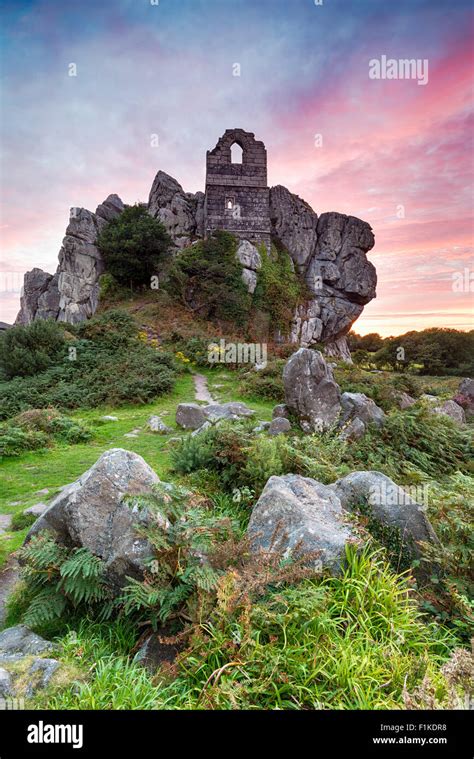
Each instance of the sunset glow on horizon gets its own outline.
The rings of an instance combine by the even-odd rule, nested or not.
[[[401,0],[396,2],[325,0],[321,7],[312,0],[162,0],[155,6],[148,0],[120,0],[59,3],[52,0],[30,0],[21,5],[8,0],[3,4],[2,61],[3,78],[1,262],[4,280],[17,280],[33,266],[54,272],[71,205],[93,209],[112,192],[128,203],[147,200],[154,176],[161,169],[176,178],[187,192],[204,190],[205,156],[228,127],[249,130],[267,146],[269,185],[283,184],[308,202],[318,214],[333,210],[365,219],[374,229],[375,245],[368,255],[378,271],[377,295],[352,328],[358,333],[379,332],[383,337],[429,327],[474,328],[472,279],[473,273],[473,4],[460,0],[453,7],[440,0]],[[428,60],[427,84],[411,79],[369,79],[369,61],[382,58]],[[19,307],[19,288],[4,287],[0,295],[0,320],[13,323]],[[77,65],[77,76],[68,76],[70,63]],[[240,76],[233,76],[234,63],[240,63]],[[158,148],[149,138],[159,135]]]

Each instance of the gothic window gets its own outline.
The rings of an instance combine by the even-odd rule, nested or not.
[[[227,196],[225,200],[225,209],[228,211],[232,211],[234,206],[234,198],[229,196]]]
[[[231,162],[234,164],[241,164],[242,162],[243,150],[241,146],[237,143],[233,143],[231,147]]]

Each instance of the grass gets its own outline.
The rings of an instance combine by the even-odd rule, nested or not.
[[[345,575],[340,578],[320,578],[287,587],[275,587],[264,597],[228,612],[222,597],[215,612],[198,626],[172,677],[167,669],[152,676],[132,661],[140,631],[123,617],[103,624],[79,617],[60,621],[40,634],[55,638],[66,675],[57,678],[51,688],[35,695],[30,708],[65,709],[373,709],[404,708],[404,688],[413,693],[427,674],[437,685],[437,695],[442,703],[447,689],[438,671],[456,642],[454,634],[443,627],[451,612],[435,605],[434,623],[426,624],[404,578],[393,573],[379,552],[351,556]],[[147,405],[80,410],[69,415],[91,429],[92,437],[86,444],[66,445],[26,453],[2,463],[0,513],[17,514],[36,502],[48,500],[90,467],[104,451],[117,446],[139,453],[164,481],[180,481],[170,470],[170,438],[186,434],[175,426],[176,405],[195,400],[192,374],[179,376],[174,391]],[[467,494],[472,491],[472,480],[464,474],[453,474],[434,480],[424,474],[422,481],[430,484],[429,515],[443,542],[443,555],[437,558],[449,575],[458,575],[458,593],[469,596]],[[255,420],[269,420],[275,401],[239,395],[240,374],[225,367],[195,369],[206,377],[211,395],[220,402],[241,400],[256,411]],[[227,515],[233,510],[243,525],[246,509],[240,509],[222,492],[212,472],[195,472],[184,479],[189,487],[211,496],[216,512]],[[324,441],[307,451],[320,478],[326,470],[332,482],[342,465],[336,454]],[[460,378],[416,378],[417,391],[448,395],[456,388]],[[27,527],[0,535],[0,566],[23,543]],[[145,425],[150,415],[158,413],[173,432],[166,437],[148,432]],[[21,615],[13,595],[6,626],[17,623]],[[385,457],[382,472],[388,465],[387,452],[381,443],[380,457]],[[101,420],[104,415],[118,416],[118,422]],[[139,429],[137,438],[123,437],[134,429]],[[367,372],[364,381],[381,378]],[[47,495],[36,493],[47,487]]]
[[[343,577],[306,580],[295,586],[275,588],[255,604],[247,603],[229,613],[223,597],[212,619],[198,626],[187,650],[181,656],[173,678],[167,670],[159,670],[153,677],[134,663],[132,659],[136,634],[123,620],[101,625],[85,619],[56,641],[61,650],[61,659],[69,668],[78,667],[83,674],[67,687],[37,696],[31,707],[54,709],[386,709],[403,707],[403,689],[410,691],[420,685],[426,675],[436,679],[440,667],[449,657],[453,644],[449,634],[424,624],[402,576],[394,575],[379,554],[371,549],[358,556],[349,552],[347,569]],[[438,695],[443,698],[443,684],[440,680]]]
[[[194,387],[192,374],[185,374],[178,378],[173,392],[161,397],[154,403],[142,406],[102,407],[90,410],[81,410],[70,414],[71,418],[78,420],[92,431],[94,437],[85,444],[67,445],[58,445],[50,449],[28,452],[18,457],[4,460],[1,465],[2,477],[0,488],[0,514],[15,514],[40,501],[48,500],[58,493],[61,487],[75,480],[93,464],[105,450],[115,447],[121,447],[141,455],[162,479],[167,479],[169,466],[169,436],[180,436],[185,433],[175,425],[175,409],[179,403],[194,401]],[[211,394],[218,401],[241,400],[256,411],[255,419],[267,420],[271,418],[272,403],[240,397],[235,391],[235,374],[230,371],[213,369],[198,371],[207,377]],[[17,550],[23,542],[27,529],[0,535],[0,568],[11,553]],[[160,415],[165,423],[174,430],[173,435],[161,436],[146,430],[146,422],[152,414]],[[140,427],[138,438],[125,438],[124,435]],[[103,422],[100,418],[107,415],[118,417],[118,421]],[[49,489],[48,495],[35,495],[39,490]]]

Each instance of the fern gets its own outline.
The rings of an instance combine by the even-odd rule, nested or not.
[[[198,596],[211,594],[216,587],[221,573],[213,569],[206,560],[206,554],[214,546],[234,535],[239,527],[228,518],[218,516],[204,504],[194,499],[189,491],[179,486],[160,483],[155,486],[151,495],[132,500],[139,510],[146,510],[150,518],[146,527],[139,525],[138,530],[153,545],[155,556],[148,564],[145,580],[141,581],[131,578],[124,589],[121,601],[125,615],[134,614],[150,622],[155,627],[172,616],[181,614],[194,605]]]
[[[47,586],[35,595],[23,617],[23,622],[27,625],[33,628],[57,618],[61,617],[67,605],[67,599],[52,586]]]
[[[204,565],[203,566],[194,568],[194,580],[198,588],[199,588],[208,593],[216,587],[220,576],[212,567]]]
[[[56,543],[52,537],[47,534],[33,537],[29,544],[22,548],[19,553],[22,566],[21,575],[26,585],[26,593],[32,599],[23,618],[24,623],[34,627],[61,616],[69,610],[75,609],[83,605],[89,609],[99,602],[107,601],[109,593],[105,580],[103,562],[86,548],[77,548],[69,549]],[[101,610],[102,619],[111,615],[110,605],[106,604]]]

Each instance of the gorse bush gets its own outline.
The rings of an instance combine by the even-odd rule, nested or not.
[[[11,531],[20,531],[26,528],[31,526],[36,520],[37,516],[31,513],[19,512],[13,515],[10,527]]]
[[[137,329],[131,316],[121,311],[110,311],[76,327],[77,339],[69,344],[75,348],[74,360],[70,360],[69,354],[61,358],[57,364],[32,377],[18,378],[0,384],[0,419],[6,419],[29,408],[56,407],[60,409],[91,408],[104,404],[146,403],[172,389],[176,375],[176,365],[171,355],[147,345],[138,339]]]
[[[422,407],[405,411],[393,411],[388,414],[385,425],[381,430],[371,428],[359,442],[348,445],[333,433],[268,437],[264,435],[256,436],[251,433],[252,423],[221,424],[194,437],[185,437],[171,452],[171,463],[176,473],[185,474],[202,469],[216,472],[224,490],[249,485],[259,494],[270,476],[291,473],[312,477],[324,483],[329,483],[355,469],[371,469],[382,471],[399,483],[408,483],[460,471],[469,472],[472,446],[469,433],[461,429],[444,417],[432,415]]]
[[[347,460],[354,468],[375,469],[382,470],[394,479],[404,478],[411,473],[420,472],[432,477],[449,474],[457,471],[469,471],[470,463],[472,459],[472,443],[470,434],[459,427],[448,418],[433,414],[424,408],[411,408],[404,411],[392,411],[387,415],[384,426],[380,431],[371,430],[355,445],[348,449]]]
[[[0,458],[18,456],[24,452],[39,449],[46,447],[50,441],[48,437],[45,433],[25,430],[11,424],[2,424],[0,427]]]
[[[286,361],[282,359],[269,362],[266,367],[257,371],[249,371],[246,369],[241,375],[241,380],[239,388],[240,393],[247,397],[274,401],[277,402],[284,402],[283,369]]]
[[[47,320],[37,320],[26,326],[17,325],[3,332],[0,336],[0,376],[8,380],[14,377],[25,377],[34,375],[47,369],[61,360],[66,350],[66,342],[64,336],[64,327],[60,324]]]
[[[171,240],[162,223],[150,216],[146,207],[140,204],[127,208],[117,217],[110,222],[98,236],[97,245],[103,257],[107,271],[115,280],[120,285],[134,286],[151,285],[151,278],[157,274],[168,258]]]
[[[196,336],[188,337],[183,336],[180,332],[173,330],[169,337],[163,342],[163,346],[175,354],[179,352],[191,362],[197,366],[205,367],[209,368],[211,365],[208,359],[209,345],[218,342],[219,338],[200,337]]]

